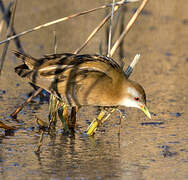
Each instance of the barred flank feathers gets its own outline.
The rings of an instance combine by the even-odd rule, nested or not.
[[[16,73],[23,78],[28,76],[32,71],[33,70],[29,70],[27,65],[26,64],[22,64],[22,65],[16,67],[15,70]]]

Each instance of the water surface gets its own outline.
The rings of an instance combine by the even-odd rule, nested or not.
[[[127,60],[127,66],[136,53],[141,53],[141,59],[131,78],[143,85],[147,94],[148,106],[152,114],[152,120],[147,119],[142,112],[129,108],[125,109],[127,113],[126,120],[122,122],[122,126],[120,140],[117,135],[118,129],[119,116],[117,112],[99,130],[93,139],[86,137],[77,130],[73,139],[62,135],[60,122],[58,124],[56,137],[45,136],[42,151],[38,157],[34,152],[40,136],[36,127],[35,115],[46,120],[48,116],[48,105],[45,100],[42,104],[36,99],[22,110],[18,117],[19,122],[14,121],[8,117],[26,98],[28,93],[33,90],[30,86],[14,73],[14,67],[20,63],[12,54],[8,52],[3,72],[0,78],[0,121],[18,127],[14,134],[6,137],[4,131],[0,129],[0,179],[50,179],[54,180],[63,179],[68,180],[77,179],[81,180],[94,179],[134,180],[147,179],[188,179],[188,112],[188,53],[187,48],[188,38],[188,5],[186,0],[176,1],[166,0],[161,3],[160,1],[150,1],[142,14],[127,36],[121,49],[114,56],[118,61],[120,52]],[[62,23],[28,34],[20,39],[25,51],[35,57],[40,57],[44,54],[53,53],[53,31],[56,30],[58,41],[58,52],[72,52],[78,48],[104,16],[104,10]],[[105,2],[99,1],[92,1],[86,4],[84,0],[75,1],[58,1],[36,0],[34,1],[19,1],[16,14],[15,30],[19,32],[46,22],[83,10],[99,6]],[[78,115],[78,124],[82,133],[87,127],[87,120],[91,121],[96,116],[97,108],[82,108]],[[105,45],[104,28],[81,53],[95,53],[99,51],[99,44]],[[139,3],[128,5],[125,22],[129,21],[128,17],[132,15]],[[15,49],[13,41],[8,50]]]

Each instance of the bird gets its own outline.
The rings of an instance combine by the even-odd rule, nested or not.
[[[37,59],[31,56],[17,51],[13,51],[15,56],[23,61],[23,64],[15,67],[15,71],[19,76],[53,94],[53,95],[67,103],[70,107],[93,106],[109,107],[120,106],[130,107],[137,108],[143,111],[147,117],[151,118],[151,115],[146,105],[146,94],[142,86],[138,83],[128,78],[123,70],[117,62],[111,58],[106,56],[95,54],[80,54],[64,53],[44,55],[41,58]]]

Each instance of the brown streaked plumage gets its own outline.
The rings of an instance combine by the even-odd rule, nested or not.
[[[136,107],[143,110],[148,115],[149,112],[146,107],[146,96],[143,88],[137,83],[128,79],[125,74],[121,67],[112,59],[105,56],[97,55],[87,55],[89,54],[81,55],[71,54],[67,53],[63,54],[58,54],[46,55],[40,59],[36,59],[30,56],[19,53],[21,52],[14,51],[14,54],[25,62],[21,65],[15,68],[15,72],[20,76],[27,79],[34,84],[43,88],[60,98],[61,98],[71,106],[82,106],[86,105],[99,106],[117,106],[121,105],[129,107]]]

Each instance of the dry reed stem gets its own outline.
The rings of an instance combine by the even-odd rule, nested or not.
[[[54,52],[56,55],[57,51],[57,40],[56,31],[53,31],[54,35]]]
[[[131,69],[132,67],[133,69],[138,62],[140,58],[140,54],[136,54],[136,55],[130,65]]]
[[[6,130],[15,130],[16,128],[9,126],[0,121],[0,128],[2,128]]]
[[[100,23],[91,33],[89,36],[81,46],[82,47],[80,47],[73,52],[76,54],[78,54],[88,43],[94,36],[102,27],[108,20],[111,16],[111,13],[109,13]],[[115,6],[114,11],[115,14],[119,8],[118,6]]]
[[[6,10],[4,10],[3,16],[0,23],[0,35],[2,32],[5,20],[7,17],[13,4],[13,3],[14,2],[10,1]]]
[[[111,16],[110,25],[109,30],[108,43],[108,50],[107,53],[108,51],[107,55],[109,58],[110,54],[111,47],[112,37],[112,25],[114,14],[114,6],[115,0],[113,0],[112,6],[112,10],[111,13],[112,11]]]
[[[107,21],[111,16],[111,13],[109,13],[101,22],[90,34],[89,36],[81,46],[82,47],[80,47],[73,52],[76,54],[78,54],[88,43],[94,36],[102,27]],[[130,2],[136,2],[140,0],[125,0],[121,1],[114,4],[117,5],[119,2],[119,5],[122,5],[127,2],[127,3]],[[114,8],[114,14],[116,13],[119,8],[119,6],[116,6]]]
[[[8,18],[11,8],[13,4],[13,1],[10,1],[8,5],[7,9],[4,9],[4,6],[0,8],[4,10],[1,10],[4,12],[2,12],[3,16],[1,22],[0,33],[1,33],[3,28],[4,22],[7,22],[7,28],[9,26],[9,22],[6,21],[9,21]],[[0,5],[2,5],[1,3]]]
[[[2,1],[3,0],[0,0],[0,9],[3,15],[3,19],[5,23],[6,21],[7,28],[8,28],[10,20],[10,13],[9,15],[10,11],[10,7],[13,5],[13,1],[9,1],[11,2],[9,3],[7,8],[6,9]],[[16,46],[19,51],[24,52],[24,51],[21,44],[19,40],[19,38],[15,38],[14,41]],[[16,32],[13,26],[12,28],[12,30],[13,34],[11,35],[16,35]]]
[[[149,0],[143,0],[143,1],[140,6],[134,14],[130,20],[122,33],[119,38],[115,43],[112,48],[110,52],[110,56],[113,56],[114,53],[119,46],[122,41],[124,37],[129,31],[135,22],[141,12],[145,6],[148,1]]]
[[[12,118],[16,119],[17,115],[23,108],[23,107],[31,101],[33,97],[37,96],[37,95],[44,89],[40,88],[32,94],[26,101],[22,104],[10,115]]]
[[[10,37],[13,33],[12,29],[14,22],[15,12],[16,10],[17,0],[15,0],[13,6],[11,13],[11,16],[7,32],[7,37]],[[9,42],[8,40],[5,44],[2,55],[0,61],[0,75],[2,70],[2,69],[5,59],[9,44]]]
[[[88,10],[78,13],[65,17],[49,22],[38,26],[22,32],[13,36],[10,37],[0,42],[0,44],[2,44],[16,38],[24,35],[31,32],[38,30],[42,28],[47,27],[51,25],[59,23],[73,18],[76,17],[87,14],[88,13],[93,12],[98,10],[107,8],[113,6],[110,4],[106,5],[104,5],[99,7]],[[125,4],[126,3],[139,1],[137,0],[125,0],[115,3],[116,6],[121,6]]]
[[[0,22],[0,35],[2,32],[4,24],[4,20],[2,19]]]
[[[123,70],[125,73],[125,74],[128,79],[131,74],[135,66],[138,62],[140,58],[140,54],[136,54],[133,60],[129,66],[128,66],[126,70],[124,70],[125,69],[125,65],[124,64]]]

